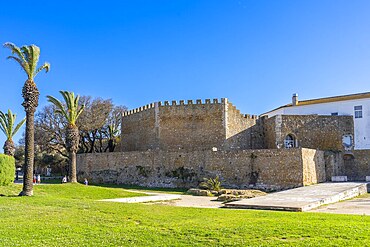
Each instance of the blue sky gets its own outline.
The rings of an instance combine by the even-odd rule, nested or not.
[[[0,43],[12,42],[19,46],[27,44],[37,44],[41,49],[41,61],[51,62],[51,71],[47,74],[41,73],[35,79],[41,94],[39,108],[47,104],[46,95],[58,96],[58,90],[70,90],[79,94],[113,99],[114,103],[134,108],[159,100],[201,99],[228,97],[243,113],[260,114],[290,101],[292,93],[298,93],[301,99],[306,99],[370,91],[370,1],[325,0],[156,0],[108,1],[35,1],[17,1],[17,5],[9,1],[2,3],[0,10]],[[22,106],[21,89],[26,78],[16,63],[5,59],[10,53],[8,49],[0,48],[0,83],[2,90],[0,101],[0,109],[4,111],[10,108],[21,117],[25,115]],[[1,135],[0,144],[6,139]]]

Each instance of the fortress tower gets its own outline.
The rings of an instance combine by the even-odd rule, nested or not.
[[[199,99],[195,101],[189,99],[185,104],[184,100],[168,102],[168,101],[152,103],[142,107],[132,110],[123,113],[122,126],[122,151],[143,151],[156,149],[165,150],[182,150],[186,151],[219,149],[223,150],[234,149],[246,149],[251,148],[251,133],[242,133],[247,129],[256,124],[257,116],[253,115],[242,115],[239,110],[224,97],[220,100],[216,99],[203,101]]]

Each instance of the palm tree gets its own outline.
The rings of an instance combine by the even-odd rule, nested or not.
[[[70,172],[71,182],[77,182],[76,165],[76,154],[78,150],[79,140],[79,131],[76,122],[78,118],[83,111],[85,106],[83,105],[79,106],[79,96],[75,96],[73,92],[63,91],[59,91],[64,98],[65,104],[63,104],[57,99],[51,96],[47,96],[49,102],[53,103],[56,108],[55,112],[64,116],[67,121],[68,125],[66,129],[66,148],[69,153],[70,161]]]
[[[19,195],[22,196],[33,196],[33,182],[34,150],[34,114],[38,105],[39,92],[34,81],[36,75],[44,69],[47,73],[50,69],[50,64],[46,62],[38,68],[37,66],[40,54],[40,49],[35,45],[23,46],[20,48],[12,43],[5,43],[3,47],[9,48],[13,55],[6,57],[9,59],[15,60],[21,67],[27,75],[27,79],[22,89],[22,95],[24,99],[22,106],[24,107],[26,114],[25,146],[25,158],[24,171],[23,188]]]
[[[7,139],[3,147],[5,155],[6,154],[12,156],[14,156],[15,152],[15,146],[13,141],[12,138],[18,131],[25,122],[26,118],[22,119],[16,126],[14,129],[14,126],[16,118],[16,114],[13,114],[9,108],[7,113],[4,114],[1,110],[0,113],[0,130],[6,135]]]
[[[107,135],[108,137],[108,145],[105,150],[105,152],[108,148],[109,152],[113,152],[116,146],[117,136],[119,134],[119,130],[116,125],[112,124],[109,124],[108,127]]]

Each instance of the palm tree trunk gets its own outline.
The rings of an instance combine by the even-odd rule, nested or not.
[[[5,143],[4,144],[3,148],[4,150],[4,154],[14,157],[15,151],[15,147],[14,143],[12,139],[7,139]]]
[[[79,133],[78,127],[74,125],[69,125],[66,130],[66,146],[70,156],[70,178],[72,183],[78,182],[77,181],[77,175],[76,168],[77,170],[76,163],[76,154],[78,150],[79,138],[80,138]]]
[[[76,165],[76,152],[71,151],[70,154],[70,163],[71,161],[70,168],[71,166],[70,172],[71,182],[73,183],[77,183]]]
[[[23,189],[20,193],[19,195],[22,196],[32,196],[33,194],[33,178],[34,156],[34,113],[33,111],[30,111],[26,112],[26,120],[25,141],[25,163],[23,168],[24,172],[23,183]]]
[[[39,92],[35,84],[32,79],[28,79],[25,83],[22,89],[22,95],[24,99],[22,106],[24,107],[26,114],[26,119],[25,142],[25,161],[24,168],[23,189],[21,193],[20,191],[20,196],[33,196],[33,179],[34,157],[34,114],[36,109],[38,105]]]

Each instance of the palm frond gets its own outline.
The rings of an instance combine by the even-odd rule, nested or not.
[[[9,122],[9,118],[7,113],[4,113],[0,111],[1,124],[4,130],[4,133],[8,139],[9,136],[12,136],[8,133],[10,132],[9,129],[13,127],[12,126]]]
[[[5,114],[1,111],[0,112],[0,128],[3,133],[8,137],[7,134],[7,130],[6,132],[7,127],[6,122],[6,118]]]
[[[28,65],[30,61],[30,51],[28,46],[23,46],[19,49],[21,49],[23,56],[24,54],[25,59],[27,62]]]
[[[33,79],[36,75],[36,72],[37,64],[39,60],[40,52],[40,48],[35,45],[31,45],[29,46],[30,54],[30,68],[32,73],[32,77]]]
[[[69,113],[71,114],[71,112],[73,109],[72,105],[73,101],[71,102],[70,98],[72,97],[69,95],[74,94],[67,91],[59,91],[63,98],[66,104],[66,107]]]
[[[29,72],[29,68],[26,62],[21,62],[23,61],[19,58],[14,56],[8,56],[7,59],[10,59],[14,60],[19,63],[19,64],[23,69],[26,73],[28,76]]]
[[[49,102],[51,102],[56,107],[55,112],[64,116],[68,119],[68,116],[66,112],[62,103],[57,99],[52,96],[47,96]]]
[[[45,73],[49,72],[50,68],[50,63],[46,62],[36,70],[35,75],[35,76],[40,72],[45,69]]]
[[[0,129],[7,137],[7,133],[2,124],[0,125]]]
[[[13,131],[12,136],[14,136],[16,134],[26,121],[26,118],[23,118],[17,125]]]
[[[10,42],[6,42],[3,46],[10,49],[12,53],[12,54],[16,54],[22,61],[22,63],[27,63],[27,62],[24,56],[19,47],[18,47],[14,44]]]
[[[67,119],[67,123],[69,120],[69,116],[65,110],[63,109],[55,109],[54,113],[55,112],[57,114],[59,114],[63,116]]]
[[[10,109],[8,109],[8,113],[4,115],[8,116],[7,117],[8,121],[8,136],[12,136],[12,132],[14,124],[14,121],[16,117],[16,115],[12,113]]]
[[[50,68],[50,64],[49,63],[45,63],[37,69],[37,64],[39,60],[40,54],[40,48],[35,45],[22,46],[21,48],[20,48],[13,44],[8,42],[4,44],[4,47],[8,48],[13,52],[11,53],[17,55],[15,56],[9,56],[8,59],[12,59],[18,62],[22,68],[23,68],[26,73],[28,77],[28,79],[33,80],[36,75],[41,71],[45,69],[46,72],[48,72]]]
[[[85,107],[85,105],[81,105],[80,109],[78,110],[75,118],[75,120],[76,122],[78,118],[83,111]]]
[[[16,114],[13,114],[11,110],[9,108],[7,113],[2,113],[4,112],[0,111],[0,127],[1,131],[3,131],[7,138],[7,139],[11,140],[12,138],[18,131],[25,122],[26,120],[25,118],[18,123],[15,128],[14,130],[13,130],[16,118]]]
[[[83,105],[79,107],[78,103],[79,99],[79,98],[78,94],[75,98],[75,94],[72,92],[64,91],[60,91],[61,94],[65,102],[64,106],[60,101],[55,98],[51,96],[47,96],[49,101],[55,105],[57,109],[56,108],[55,112],[64,116],[69,124],[74,126],[75,125],[78,118],[83,111],[85,106]]]

